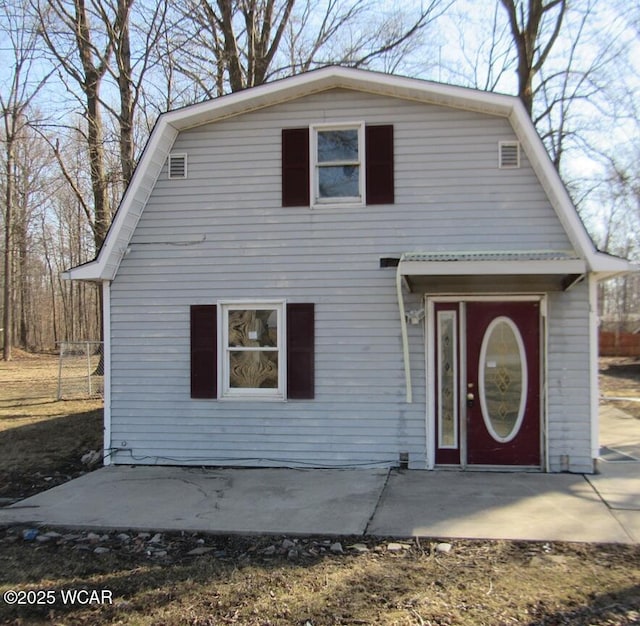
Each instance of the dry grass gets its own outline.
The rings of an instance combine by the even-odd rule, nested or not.
[[[608,400],[612,397],[635,399],[640,400],[640,358],[627,357],[623,358],[608,357],[600,359],[600,391],[602,396],[613,405],[640,419],[640,401],[624,400]]]
[[[162,626],[237,624],[254,626],[421,625],[565,625],[636,625],[640,619],[640,550],[636,547],[457,541],[449,554],[439,555],[430,541],[417,542],[399,555],[386,550],[386,542],[368,541],[368,553],[336,555],[327,552],[290,561],[285,555],[265,557],[262,548],[281,539],[267,538],[207,537],[207,545],[215,545],[225,556],[188,557],[185,551],[195,544],[195,537],[173,536],[169,554],[161,563],[141,554],[113,552],[99,556],[64,546],[27,544],[6,536],[0,559],[0,590],[53,590],[85,588],[110,591],[114,602],[90,607],[65,604],[13,607],[0,604],[0,622],[12,624],[116,624]]]
[[[73,625],[208,626],[230,624],[258,626],[435,625],[621,626],[640,623],[640,547],[491,541],[455,541],[450,554],[437,554],[434,541],[414,542],[399,554],[388,551],[384,540],[341,538],[346,554],[331,554],[323,538],[296,538],[302,548],[293,560],[286,550],[264,551],[270,545],[280,546],[283,538],[165,535],[166,554],[158,559],[144,550],[144,542],[127,544],[111,542],[109,554],[97,554],[73,541],[23,542],[20,527],[0,530],[0,595],[9,590],[55,590],[56,603],[13,607],[0,600],[0,623]],[[87,450],[101,447],[100,403],[93,401],[55,401],[56,358],[24,358],[9,364],[0,363],[0,487],[5,494],[22,495],[38,490],[81,470],[78,459]],[[79,588],[111,591],[114,604],[62,604],[59,591]],[[607,389],[639,392],[634,370],[609,369],[604,373]],[[202,556],[187,556],[187,552],[203,543],[216,550]],[[361,554],[347,548],[350,543],[367,543],[368,551]]]
[[[0,497],[23,497],[61,483],[86,470],[79,461],[86,451],[102,449],[102,404],[100,400],[83,400],[57,401],[58,360],[56,356],[42,355],[36,356],[17,352],[16,359],[8,363],[0,361]]]

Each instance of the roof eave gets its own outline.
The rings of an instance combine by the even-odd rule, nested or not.
[[[547,151],[521,101],[517,99],[509,118],[516,135],[522,144],[532,166],[568,237],[578,255],[589,263],[591,257],[596,251],[593,241],[580,217],[561,177],[551,160]]]
[[[458,86],[447,85],[388,74],[358,70],[351,68],[331,66],[268,83],[201,103],[163,114],[164,121],[180,131],[283,102],[303,96],[336,88],[345,88],[439,105],[508,117],[519,100],[513,96],[480,91]]]
[[[101,270],[101,265],[97,259],[69,269],[68,269],[60,273],[60,277],[64,280],[74,280],[95,282],[107,279]]]
[[[590,260],[590,271],[595,275],[596,279],[600,281],[622,276],[632,273],[640,272],[640,265],[623,258],[596,251]]]
[[[62,277],[72,280],[99,281],[113,280],[123,256],[128,248],[131,237],[173,144],[178,132],[167,120],[165,115],[161,115],[151,133],[129,185],[126,189],[103,244],[95,260],[67,270]]]

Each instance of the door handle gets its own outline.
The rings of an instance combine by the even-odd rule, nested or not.
[[[468,408],[472,408],[474,405],[475,397],[474,393],[469,392],[468,394],[467,392],[467,406]]]

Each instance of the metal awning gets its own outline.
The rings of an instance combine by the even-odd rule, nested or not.
[[[555,251],[543,252],[515,251],[517,252],[435,252],[431,253],[417,252],[403,253],[398,264],[398,273],[406,282],[411,291],[437,292],[450,291],[464,293],[470,292],[513,293],[535,293],[566,290],[582,279],[587,271],[587,263],[573,254]]]

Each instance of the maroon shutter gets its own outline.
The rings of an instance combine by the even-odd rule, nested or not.
[[[217,312],[216,305],[193,305],[190,310],[191,358],[191,398],[217,398]]]
[[[298,128],[296,129],[282,129],[282,203],[283,207],[304,206],[309,206],[310,201],[309,162],[309,128]]]
[[[306,304],[287,304],[287,398],[292,399],[314,399],[314,347],[315,343],[314,330],[314,304],[310,303]]]
[[[366,204],[394,204],[394,154],[393,125],[384,125],[382,126],[366,126],[365,138],[366,146],[365,150],[366,156]]]

